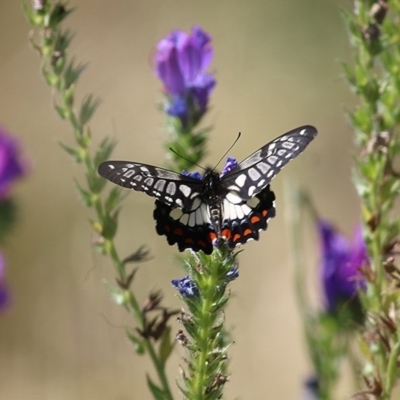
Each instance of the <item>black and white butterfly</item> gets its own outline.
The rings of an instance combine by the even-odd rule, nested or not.
[[[302,126],[280,136],[259,149],[222,176],[211,169],[207,169],[202,179],[178,173],[155,166],[129,161],[108,161],[101,164],[98,169],[100,175],[118,185],[145,193],[156,198],[154,217],[158,234],[166,236],[170,245],[177,244],[180,251],[190,248],[196,251],[201,250],[207,254],[211,253],[219,239],[224,239],[230,249],[251,239],[259,240],[259,231],[266,230],[269,219],[275,216],[274,194],[268,186],[271,181],[287,163],[299,155],[317,135],[317,130],[311,126]]]

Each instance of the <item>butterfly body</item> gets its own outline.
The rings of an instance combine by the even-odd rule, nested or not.
[[[121,186],[143,192],[156,198],[154,217],[158,234],[166,236],[169,244],[177,244],[180,251],[190,248],[195,251],[201,250],[208,254],[212,253],[213,247],[219,239],[224,239],[231,249],[252,239],[258,240],[260,231],[266,229],[270,218],[275,217],[274,194],[270,189],[269,183],[286,164],[302,152],[318,133],[313,126],[304,126],[293,130],[277,138],[259,149],[244,160],[221,174],[212,169],[207,169],[202,180],[184,174],[180,174],[155,166],[127,161],[108,161],[101,164],[98,170],[100,175]]]

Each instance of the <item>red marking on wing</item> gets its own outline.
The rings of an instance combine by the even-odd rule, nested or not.
[[[179,227],[174,230],[174,234],[179,235],[177,236],[182,236],[183,234],[183,229]]]
[[[251,229],[245,229],[245,230],[243,234],[245,236],[251,235],[253,233]]]
[[[234,241],[232,242],[234,242],[238,241],[241,237],[241,235],[239,234],[235,234],[232,240]]]
[[[215,232],[209,232],[209,238],[211,242],[212,242],[217,239],[217,236]]]
[[[231,230],[227,228],[223,229],[221,232],[221,236],[222,236],[226,239],[228,239],[226,240],[230,239],[231,235]]]
[[[253,215],[255,216],[252,216],[250,220],[252,224],[259,222],[260,220],[260,219],[257,215]]]
[[[267,216],[268,212],[268,210],[264,210],[263,209],[262,214],[263,217]]]
[[[205,248],[206,247],[206,243],[202,240],[198,240],[197,244],[201,247]]]
[[[190,244],[194,244],[194,240],[191,238],[186,238],[185,241],[185,243]]]

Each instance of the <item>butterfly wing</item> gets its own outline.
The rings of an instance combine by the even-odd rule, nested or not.
[[[174,208],[190,209],[195,198],[199,196],[200,190],[202,185],[202,181],[158,167],[146,164],[123,161],[108,161],[102,163],[98,168],[98,172],[101,176],[118,185],[127,188],[143,192]]]
[[[302,126],[286,133],[280,136],[259,149],[244,160],[236,167],[222,178],[223,183],[225,188],[237,194],[244,200],[248,200],[252,198],[267,186],[286,164],[303,152],[308,145],[317,135],[317,130],[311,126]]]

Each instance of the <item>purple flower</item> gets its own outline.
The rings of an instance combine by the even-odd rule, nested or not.
[[[8,197],[11,186],[13,182],[24,174],[25,168],[19,155],[18,143],[15,139],[8,135],[2,130],[0,128],[0,202]]]
[[[187,126],[191,122],[197,122],[203,115],[207,109],[209,96],[216,83],[215,78],[210,74],[206,72],[212,60],[213,54],[213,50],[210,44],[212,38],[197,25],[192,28],[191,34],[178,30],[173,31],[158,43],[155,58],[155,73],[163,82],[166,93],[169,97],[170,103],[167,109],[167,113],[180,119],[183,126]]]
[[[328,312],[334,312],[339,310],[344,303],[353,303],[353,300],[358,300],[357,289],[365,289],[365,281],[359,269],[368,261],[367,249],[363,240],[361,228],[356,228],[352,242],[333,228],[334,227],[326,221],[320,220],[318,224],[322,250],[322,257],[321,274],[323,289],[325,297],[325,307]]]
[[[180,294],[184,297],[197,297],[199,296],[199,292],[195,282],[188,276],[186,276],[180,279],[176,279],[171,281],[172,286],[179,291]]]
[[[183,170],[182,173],[182,175],[191,177],[192,178],[202,181],[203,179],[202,174],[196,171],[194,172],[189,172],[185,170]]]
[[[4,281],[5,265],[4,258],[0,252],[0,312],[5,309],[7,305],[9,300],[8,291],[5,285]]]
[[[239,277],[239,272],[237,264],[233,265],[226,274],[226,277],[228,281],[230,281],[234,280]]]
[[[175,279],[171,281],[172,286],[179,291],[180,294],[184,297],[199,297],[199,290],[195,282],[188,275],[179,279]],[[231,267],[225,276],[227,283],[234,280],[239,277],[238,267],[235,263],[235,265]]]
[[[227,159],[226,163],[223,169],[220,174],[221,178],[235,168],[238,164],[237,160],[233,157],[228,156]]]

